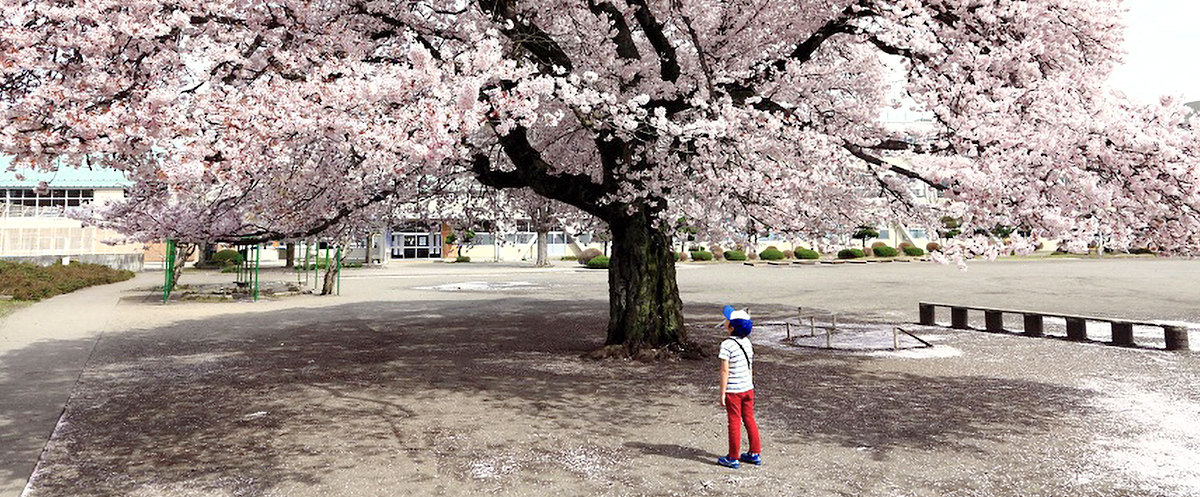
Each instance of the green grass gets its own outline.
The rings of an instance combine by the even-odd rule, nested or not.
[[[1,319],[18,310],[31,304],[30,302],[13,300],[0,300],[0,319]]]
[[[57,264],[49,266],[43,266],[27,263],[0,261],[0,295],[12,296],[15,301],[36,301],[95,285],[113,283],[133,278],[134,274],[130,271],[117,270],[101,265],[73,262],[67,265]]]

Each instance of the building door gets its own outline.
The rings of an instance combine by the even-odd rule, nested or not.
[[[442,258],[441,250],[442,246],[441,235],[436,233],[422,232],[393,232],[391,250],[393,258],[413,259],[418,258]]]

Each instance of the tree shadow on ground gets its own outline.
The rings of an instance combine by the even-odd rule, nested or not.
[[[696,448],[633,439],[663,421],[647,414],[681,408],[672,398],[701,403],[716,395],[714,359],[648,364],[624,361],[590,362],[578,356],[603,344],[605,301],[544,301],[526,297],[486,300],[350,304],[332,307],[242,314],[177,323],[165,328],[107,335],[100,341],[35,479],[31,495],[123,496],[148,483],[169,489],[179,486],[226,491],[233,495],[262,495],[278,485],[318,485],[330,471],[353,468],[361,458],[428,452],[430,446],[415,446],[407,421],[440,415],[416,407],[448,396],[526,411],[542,419],[569,424],[578,440],[614,440],[627,450],[708,463],[714,455]],[[975,451],[977,442],[995,440],[1012,431],[1048,432],[1058,419],[1082,408],[1087,392],[1048,384],[972,376],[955,377],[869,372],[863,366],[870,358],[772,351],[763,347],[755,363],[760,397],[759,413],[777,440],[799,443],[813,441],[872,449],[880,459],[896,448]],[[706,316],[697,323],[695,339],[715,347],[720,337]],[[328,456],[312,440],[335,435],[338,454]],[[0,359],[0,364],[38,351],[30,349]]]

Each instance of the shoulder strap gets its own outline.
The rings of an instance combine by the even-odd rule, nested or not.
[[[743,353],[744,357],[746,357],[748,363],[748,367],[752,369],[752,358],[749,357],[744,348],[734,337],[729,337],[724,340],[732,340],[738,347]]]

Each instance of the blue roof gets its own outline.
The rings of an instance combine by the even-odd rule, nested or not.
[[[85,167],[63,166],[56,171],[40,171],[25,169],[19,169],[15,171],[9,171],[8,167],[12,161],[11,157],[0,156],[0,188],[36,188],[43,180],[52,188],[124,188],[132,185],[123,172],[112,169],[93,166]],[[18,179],[18,174],[22,175],[24,179]]]

